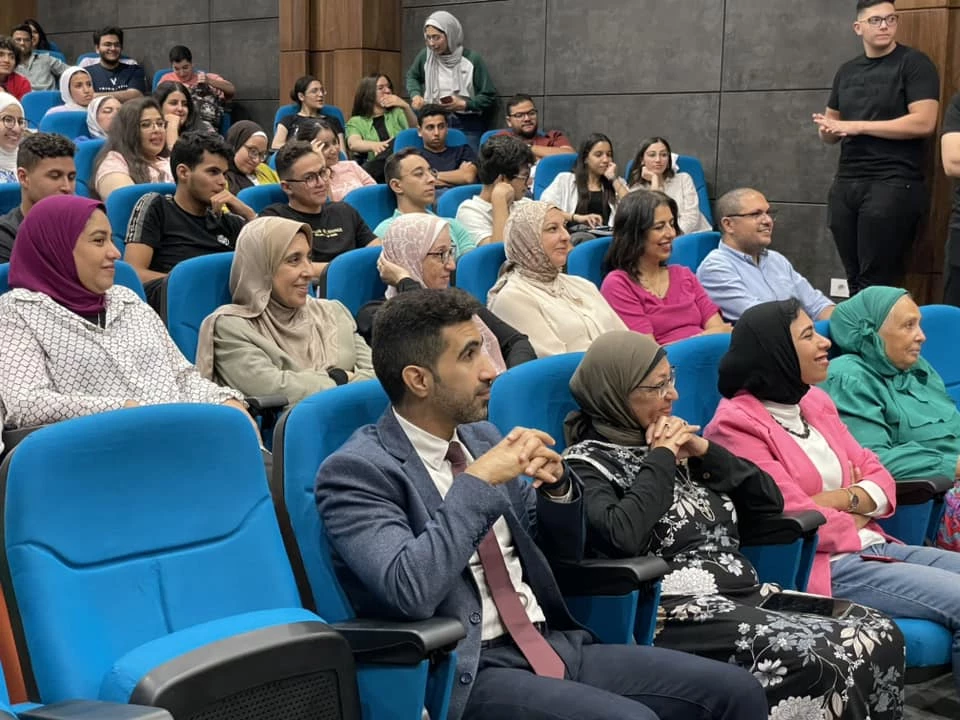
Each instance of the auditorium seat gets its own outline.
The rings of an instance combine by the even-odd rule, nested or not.
[[[274,135],[280,122],[283,118],[297,113],[298,109],[297,104],[291,103],[279,107],[275,114],[273,129]],[[339,107],[325,104],[321,110],[322,113],[335,118],[340,122],[342,128],[346,128],[346,123],[343,113]]]
[[[278,183],[265,184],[249,187],[239,191],[237,198],[246,204],[258,214],[267,206],[276,203],[287,203],[288,199],[286,194]]]
[[[467,253],[457,260],[455,275],[455,286],[468,292],[476,298],[482,305],[486,306],[487,294],[497,280],[500,268],[506,260],[506,256],[503,243],[496,243],[480,246]]]
[[[700,211],[711,226],[715,226],[712,213],[707,183],[702,164],[697,158],[691,156],[679,155],[677,159],[677,165],[680,171],[689,174],[692,178],[698,194],[699,204]]]
[[[393,152],[396,153],[406,148],[411,147],[421,150],[424,148],[424,144],[417,128],[407,128],[398,133],[394,139]],[[466,136],[461,130],[454,128],[449,128],[446,140],[446,147],[456,147],[468,144]]]
[[[326,273],[326,297],[343,303],[354,317],[361,307],[372,300],[384,298],[386,286],[381,279],[376,266],[381,250],[380,245],[352,250],[338,256],[328,265]]]
[[[719,232],[707,231],[684,234],[674,239],[672,252],[667,264],[674,265],[683,265],[695,273],[709,252],[717,248],[721,236]]]
[[[96,158],[106,141],[101,137],[77,143],[77,150],[75,156],[75,163],[77,172],[76,181],[76,194],[85,197],[92,197],[94,184],[93,169]]]
[[[195,363],[200,326],[205,318],[219,307],[233,302],[229,287],[230,274],[234,252],[222,252],[188,259],[177,264],[167,276],[164,289],[166,315],[164,319],[172,339],[183,354],[191,363]]]
[[[960,364],[956,361],[960,352],[960,308],[948,305],[926,305],[921,307],[921,326],[927,338],[921,350],[922,357],[931,364],[944,381],[948,392],[960,408]]]
[[[20,185],[14,181],[9,183],[0,183],[0,215],[5,214],[12,210],[20,204],[21,200]]]
[[[31,91],[25,94],[20,101],[29,128],[35,130],[39,127],[41,121],[47,111],[52,107],[63,104],[59,90],[44,90],[42,91]]]
[[[437,215],[447,218],[456,218],[456,214],[459,207],[462,202],[480,194],[483,186],[478,183],[452,187],[445,190],[437,202]]]
[[[396,196],[388,185],[381,184],[357,187],[346,194],[343,201],[355,208],[372,231],[384,220],[392,216],[397,208]]]
[[[533,198],[539,200],[543,192],[561,172],[572,172],[578,154],[572,152],[543,157],[537,164],[534,179]]]
[[[585,241],[574,247],[568,255],[567,264],[567,274],[582,277],[590,281],[599,288],[603,280],[602,267],[603,260],[609,249],[612,240],[612,236],[608,236]]]
[[[148,193],[155,192],[162,194],[173,194],[176,189],[176,185],[172,183],[144,183],[119,188],[110,193],[105,203],[106,211],[110,223],[113,241],[122,254],[125,248],[125,241],[129,223],[134,207],[141,197]]]
[[[45,114],[39,124],[39,131],[47,133],[54,133],[62,135],[72,140],[78,137],[88,135],[86,111],[64,111],[62,112]]]

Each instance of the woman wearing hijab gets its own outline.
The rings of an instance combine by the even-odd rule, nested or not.
[[[885,534],[874,519],[892,516],[896,505],[895,482],[873,452],[862,447],[846,428],[828,394],[813,386],[827,379],[829,340],[819,335],[797,299],[759,304],[746,311],[734,327],[729,350],[719,364],[719,390],[724,397],[703,436],[757,465],[773,477],[784,496],[786,512],[816,510],[827,519],[818,532],[819,542],[808,586],[809,592],[837,596],[872,607],[891,616],[926,619],[942,625],[954,633],[953,681],[960,687],[960,554],[928,547],[902,545]]]
[[[17,165],[17,151],[26,126],[26,122],[22,106],[16,98],[8,93],[0,92],[0,183],[13,183],[18,182],[16,173]]]
[[[291,405],[314,393],[351,382],[374,377],[370,348],[357,333],[354,321],[348,310],[338,301],[316,299],[308,295],[313,275],[310,258],[312,231],[309,225],[278,217],[264,217],[253,220],[244,227],[238,239],[230,277],[230,287],[234,304],[223,306],[206,318],[201,327],[197,355],[197,367],[204,376],[239,389],[249,395],[284,395]]]
[[[486,127],[486,115],[494,108],[496,101],[496,90],[485,63],[479,53],[463,48],[464,36],[462,26],[456,17],[445,11],[436,11],[426,19],[423,29],[426,47],[417,55],[406,74],[406,88],[414,110],[419,110],[425,104],[434,103],[442,105],[450,111],[449,125],[465,132],[475,152],[478,148],[480,136]]]
[[[20,226],[10,263],[9,282],[11,290],[0,297],[0,396],[3,400],[6,427],[33,426],[130,406],[182,402],[222,403],[244,409],[240,393],[204,380],[176,347],[159,317],[132,290],[114,284],[115,262],[121,257],[111,240],[110,225],[101,202],[72,195],[52,195],[35,204]]]
[[[543,202],[531,201],[514,205],[504,230],[507,261],[488,297],[488,308],[505,322],[527,335],[538,357],[586,350],[590,343],[605,332],[626,329],[623,322],[610,307],[593,284],[586,279],[567,275],[562,271],[572,246],[562,210]]]
[[[263,184],[275,184],[280,182],[276,172],[266,164],[268,137],[261,127],[256,122],[244,120],[232,125],[226,136],[226,142],[231,147],[232,155],[226,175],[229,190],[235,195],[243,189]]]
[[[435,290],[448,288],[456,265],[448,220],[424,213],[407,213],[396,218],[382,238],[383,249],[377,265],[381,278],[388,286],[385,297],[389,299],[399,293],[427,288]],[[525,335],[501,320],[489,310],[481,307],[473,319],[481,333],[484,351],[493,363],[498,375],[511,367],[536,358],[533,348]],[[357,314],[357,322],[360,334],[370,343],[375,315],[386,300],[375,300],[363,306]]]
[[[780,591],[776,586],[761,584],[751,563],[739,550],[738,522],[748,527],[752,519],[783,511],[783,498],[773,479],[755,465],[696,435],[698,428],[671,414],[678,396],[666,351],[647,335],[620,331],[607,333],[591,345],[569,384],[580,409],[567,418],[565,463],[582,480],[587,522],[587,553],[622,558],[653,552],[671,566],[663,580],[655,645],[738,664],[753,673],[765,688],[772,718],[793,710],[793,717],[862,719],[899,718],[902,705],[904,652],[902,636],[889,618],[856,604],[841,618],[764,609],[763,602]],[[885,675],[874,674],[874,666],[893,670]]]
[[[87,120],[88,138],[78,138],[76,140],[102,138],[106,137],[108,131],[121,106],[120,101],[110,95],[102,95],[94,98],[87,107]]]
[[[47,114],[59,113],[69,111],[85,111],[94,98],[94,91],[92,81],[86,69],[78,66],[73,66],[66,69],[59,78],[59,89],[63,104],[55,106],[47,110]]]

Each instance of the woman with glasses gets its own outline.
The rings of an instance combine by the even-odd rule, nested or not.
[[[675,168],[673,155],[669,144],[664,137],[651,137],[642,141],[636,155],[627,181],[630,190],[645,189],[660,191],[672,198],[678,206],[678,232],[682,234],[712,230],[711,226],[701,212],[699,206],[699,198],[694,181],[690,175]]]
[[[162,117],[160,105],[150,96],[127,101],[122,105],[110,127],[105,144],[94,163],[95,193],[104,202],[114,190],[135,184],[152,183],[174,183],[166,141],[166,122]]]
[[[356,332],[356,325],[349,311],[340,302],[313,298],[309,292],[313,276],[310,241],[312,230],[309,225],[278,217],[261,217],[245,225],[238,238],[230,276],[230,287],[233,303],[219,308],[202,323],[198,342],[197,368],[203,376],[237,389],[248,395],[284,395],[291,405],[314,393],[351,382],[374,378],[370,347]]]
[[[314,119],[310,125],[301,127],[299,139],[309,142],[315,151],[323,156],[326,166],[330,171],[330,177],[327,187],[328,198],[336,202],[342,201],[350,191],[359,187],[376,184],[375,180],[356,162],[351,160],[341,159],[342,136],[338,137],[335,128],[324,119]]]
[[[266,164],[268,140],[267,133],[254,121],[243,120],[233,124],[225,137],[231,149],[231,157],[226,175],[229,190],[235,194],[246,188],[264,184],[276,184],[280,181],[276,172]]]
[[[586,350],[595,339],[612,330],[626,330],[625,326],[591,282],[583,278],[568,275],[562,271],[572,247],[561,210],[545,202],[531,201],[514,205],[505,227],[505,249],[507,260],[496,283],[488,295],[488,308],[503,320],[527,335],[538,357]]]
[[[778,600],[778,587],[761,583],[750,561],[741,553],[738,528],[783,511],[784,499],[773,478],[760,468],[696,434],[699,429],[671,413],[678,396],[666,350],[649,337],[629,332],[610,332],[589,348],[569,384],[579,408],[565,422],[566,464],[582,480],[587,522],[587,553],[597,556],[624,558],[653,553],[663,558],[671,569],[662,581],[655,645],[740,665],[750,671],[765,688],[772,718],[889,719],[900,718],[904,673],[903,638],[891,619],[874,610],[852,603],[840,618],[764,607]]]
[[[447,219],[424,213],[405,213],[396,218],[382,238],[383,249],[377,265],[381,278],[388,287],[385,296],[387,300],[399,293],[423,289],[437,290],[449,287],[451,276],[456,267],[455,251]],[[486,308],[481,307],[473,319],[481,333],[484,350],[499,374],[508,368],[536,358],[533,348],[525,335],[503,321]],[[369,342],[371,338],[374,318],[385,300],[375,300],[363,306],[358,313],[357,322],[360,334]]]
[[[0,92],[0,183],[13,183],[18,182],[16,171],[17,167],[17,151],[26,126],[26,122],[21,104],[14,96],[4,92]]]
[[[289,139],[304,140],[308,139],[300,134],[301,128],[308,127],[311,119],[321,119],[329,123],[334,129],[342,145],[344,141],[344,129],[337,118],[323,111],[326,92],[323,83],[312,76],[306,75],[297,79],[290,93],[291,100],[297,105],[297,112],[287,115],[280,120],[276,128],[272,146],[272,150],[280,150]]]
[[[600,292],[630,330],[652,336],[661,345],[698,335],[730,332],[731,326],[724,322],[716,305],[712,302],[692,271],[683,265],[667,265],[677,233],[676,221],[677,211],[675,202],[662,192],[642,190],[632,192],[621,202],[614,224],[612,242],[603,263],[606,274]]]

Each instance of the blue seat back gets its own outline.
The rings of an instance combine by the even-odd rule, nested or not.
[[[457,261],[457,266],[455,276],[455,285],[471,294],[485,306],[489,290],[496,282],[500,268],[506,259],[503,242],[478,247],[467,253]]]
[[[947,305],[926,305],[921,308],[921,327],[927,338],[922,348],[922,355],[933,367],[942,378],[950,395],[960,408],[960,365],[957,361],[958,351],[960,351],[960,308]]]
[[[544,190],[551,184],[558,174],[572,171],[577,157],[577,153],[565,153],[543,157],[537,164],[534,180],[533,194],[534,198],[539,200]]]
[[[121,261],[117,261],[115,265],[115,284],[123,286],[133,290],[142,300],[146,301],[146,298],[143,286],[134,268],[126,262]],[[4,263],[0,265],[0,294],[7,292],[9,288],[9,263]]]
[[[275,203],[286,203],[288,198],[279,183],[273,183],[254,186],[240,190],[237,194],[238,199],[245,203],[258,214],[266,207]]]
[[[413,147],[422,150],[424,145],[417,128],[409,128],[403,130],[395,136],[393,150],[394,153],[409,147]],[[446,141],[446,147],[456,147],[468,144],[466,136],[461,130],[454,128],[449,128]]]
[[[70,139],[88,135],[87,121],[87,115],[85,111],[64,111],[45,115],[40,121],[39,128],[41,132],[60,134]]]
[[[677,161],[677,165],[680,171],[690,175],[696,188],[698,195],[700,211],[708,222],[713,226],[714,222],[711,208],[708,188],[706,179],[702,164],[697,158],[691,156],[679,155]]]
[[[9,263],[2,263],[0,266],[0,294],[5,293],[9,288]]]
[[[481,135],[480,142],[480,146],[486,143],[488,139],[504,131],[504,128],[499,128],[486,131]]]
[[[612,241],[612,235],[582,242],[572,249],[567,260],[567,270],[568,274],[582,277],[589,280],[599,288],[603,280],[602,269],[602,264]]]
[[[344,197],[344,201],[356,209],[366,224],[373,230],[384,220],[392,216],[397,207],[396,197],[389,186],[381,184],[358,187],[351,191]]]
[[[33,51],[36,54],[45,54],[53,56],[60,60],[60,61],[68,64],[65,55],[61,52],[57,50],[42,49],[34,48]]]
[[[686,234],[678,237],[674,240],[672,252],[668,264],[685,266],[695,273],[697,269],[709,252],[717,247],[720,241],[720,232],[707,231]]]
[[[692,424],[700,425],[703,429],[712,418],[720,399],[718,387],[718,369],[720,360],[729,347],[730,334],[714,334],[693,337],[668,345],[666,349],[669,363],[676,369],[676,388],[680,398],[673,404],[673,413]]]
[[[93,52],[87,52],[80,54],[77,58],[76,65],[82,65],[84,60],[93,59],[98,59],[99,57],[97,53]],[[127,57],[122,55],[121,57]]]
[[[377,421],[388,405],[388,399],[378,381],[369,380],[338,387],[312,395],[298,403],[285,414],[278,424],[274,437],[275,471],[272,481],[274,500],[288,515],[307,580],[311,597],[317,612],[330,622],[346,620],[355,616],[353,610],[337,579],[331,553],[316,502],[315,483],[318,469],[325,459],[341,447],[357,428]]]
[[[387,287],[380,278],[376,265],[381,250],[379,246],[351,250],[338,256],[328,266],[327,275],[326,295],[328,299],[337,300],[343,303],[354,317],[361,307],[372,300],[383,298]]]
[[[279,107],[275,114],[273,129],[275,133],[280,121],[285,117],[294,114],[298,112],[298,105],[291,103]],[[339,107],[325,104],[321,110],[322,113],[328,115],[337,119],[344,128],[346,124],[342,110]]]
[[[177,188],[174,183],[146,183],[122,187],[110,193],[105,203],[114,243],[122,253],[124,249],[124,245],[129,222],[134,207],[141,197],[152,192],[163,194],[173,194]]]
[[[456,218],[457,211],[461,203],[475,196],[480,194],[483,186],[478,183],[452,187],[444,191],[437,203],[437,215],[448,218]]]
[[[179,263],[171,270],[167,279],[166,298],[167,326],[172,339],[184,355],[191,363],[195,362],[200,327],[204,319],[218,307],[232,302],[229,286],[229,280],[233,257],[233,252],[224,252],[192,258]]]
[[[165,67],[155,71],[152,81],[151,87],[155,91],[160,82],[160,78],[167,73],[172,71],[172,67]]]
[[[578,352],[552,356],[535,360],[514,367],[497,377],[492,387],[489,409],[489,418],[504,435],[517,426],[540,429],[550,434],[557,443],[552,447],[560,453],[566,446],[563,435],[563,422],[567,415],[578,408],[569,389],[569,381],[585,354]]]
[[[63,104],[61,95],[58,90],[45,90],[43,91],[31,91],[25,94],[20,101],[24,111],[24,115],[30,128],[37,129],[46,112],[52,107]]]
[[[0,214],[5,214],[12,210],[16,207],[20,205],[21,200],[20,183],[10,182],[12,183],[0,183]]]
[[[77,150],[75,156],[75,164],[77,172],[76,181],[76,194],[85,197],[91,197],[94,184],[93,169],[96,158],[106,141],[103,137],[77,143]]]
[[[10,611],[22,624],[25,646],[42,701],[98,697],[101,684],[116,660],[146,643],[199,624],[248,612],[300,607],[300,599],[282,541],[269,492],[256,433],[247,417],[233,408],[199,403],[159,405],[119,410],[56,423],[29,435],[11,453],[2,465],[4,553],[1,581]]]

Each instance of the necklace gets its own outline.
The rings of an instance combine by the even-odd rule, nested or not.
[[[637,277],[640,285],[649,292],[659,298],[664,297],[669,288],[669,275],[665,273],[666,268],[658,268],[654,281],[645,279],[645,277],[641,272],[637,271]],[[666,276],[667,283],[662,282]]]
[[[777,424],[781,426],[785,431],[801,439],[806,439],[810,436],[811,430],[810,426],[801,413],[799,417],[802,424],[803,430],[800,432],[795,431],[783,424],[780,420],[775,417],[773,418]]]

